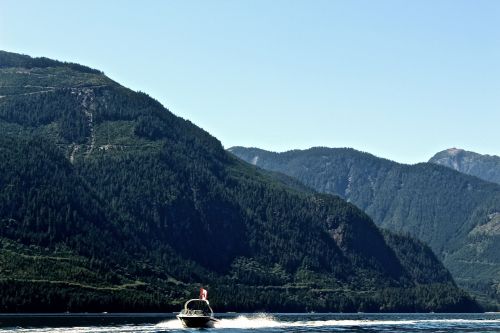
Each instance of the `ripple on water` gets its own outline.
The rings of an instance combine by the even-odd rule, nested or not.
[[[443,318],[447,315],[433,316],[415,315],[287,315],[254,314],[250,315],[238,315],[234,317],[222,317],[214,326],[213,331],[230,332],[238,332],[250,330],[254,332],[292,332],[296,333],[333,332],[421,332],[445,333],[500,332],[500,315],[493,316],[465,315],[461,318],[457,315],[448,315],[452,318]],[[98,333],[133,332],[144,333],[153,332],[157,333],[164,332],[195,332],[200,330],[183,328],[179,320],[175,319],[168,319],[157,323],[113,325],[101,326],[97,320],[96,325],[65,327],[41,327],[37,328],[21,327],[0,329],[0,333],[4,332],[29,333],[39,332],[72,333]],[[70,317],[67,326],[71,326]],[[158,320],[154,318],[150,321]]]

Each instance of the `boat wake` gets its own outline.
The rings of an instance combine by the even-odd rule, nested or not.
[[[156,325],[155,326],[155,327],[168,330],[175,330],[182,329],[183,327],[182,323],[177,319],[169,319],[171,320],[166,320],[161,322]]]
[[[281,321],[271,314],[258,314],[256,315],[242,315],[232,318],[223,318],[214,323],[214,327],[208,330],[219,331],[239,331],[254,330],[262,332],[271,329],[276,332],[293,332],[301,328],[307,329],[312,328],[311,332],[322,331],[321,328],[329,330],[328,327],[338,327],[342,329],[369,327],[391,327],[400,331],[410,330],[415,331],[444,330],[451,333],[458,328],[469,327],[481,328],[485,332],[497,332],[496,328],[500,327],[500,318],[488,319],[433,319],[395,319],[391,320],[375,319],[346,319],[310,320],[294,321],[292,317],[285,316]],[[156,324],[135,325],[101,326],[46,328],[0,328],[0,333],[7,332],[43,332],[74,333],[147,332],[151,333],[166,332],[179,332],[192,331],[192,329],[184,329],[179,319],[169,319]]]
[[[286,327],[287,322],[278,321],[272,315],[266,314],[258,314],[249,316],[241,315],[234,318],[224,318],[220,319],[213,323],[213,328],[218,329],[252,329],[265,328],[282,327]],[[170,330],[182,329],[183,327],[180,321],[176,319],[164,321],[156,325],[156,327],[164,329],[172,329]]]
[[[241,315],[235,318],[227,319],[222,319],[214,324],[214,328],[250,329],[261,328],[265,328],[284,327],[289,323],[285,322],[279,321],[271,315],[267,314],[258,314],[253,316],[248,317],[248,316]]]
[[[278,328],[297,328],[302,327],[306,328],[321,327],[352,327],[375,326],[390,326],[435,327],[451,327],[459,325],[500,325],[500,319],[413,319],[407,320],[403,319],[399,320],[320,320],[294,321],[279,320],[269,314],[260,314],[256,315],[241,315],[234,318],[224,318],[214,323],[213,329],[243,329]],[[177,320],[169,320],[156,325],[165,329],[178,329],[182,328],[181,323]]]

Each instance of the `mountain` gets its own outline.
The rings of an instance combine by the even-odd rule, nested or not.
[[[477,303],[455,285],[451,276],[427,246],[407,236],[381,232],[364,212],[336,196],[316,193],[290,177],[260,170],[226,152],[218,140],[188,121],[176,116],[148,95],[125,88],[97,70],[80,65],[4,52],[0,52],[0,284],[0,310],[6,312],[31,311],[178,311],[185,300],[194,295],[201,284],[209,289],[211,302],[217,311],[478,311]]]
[[[307,150],[295,150],[283,153],[275,153],[253,148],[233,147],[228,150],[244,160],[265,169],[284,173],[297,179],[320,192],[338,195],[361,208],[380,226],[396,232],[405,232],[427,243],[450,270],[459,285],[471,291],[487,303],[500,304],[500,186],[455,171],[448,168],[429,163],[422,163],[414,165],[404,165],[351,149],[312,148]]]
[[[500,156],[484,155],[464,150],[462,149],[452,148],[440,152],[434,155],[428,162],[445,166],[466,174],[475,176],[484,180],[500,184]]]

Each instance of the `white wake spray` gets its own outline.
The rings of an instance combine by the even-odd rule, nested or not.
[[[214,323],[214,328],[248,329],[265,328],[284,327],[287,323],[276,320],[272,315],[262,313],[250,316],[241,315],[235,318],[222,319]]]
[[[170,320],[166,320],[159,323],[155,326],[158,328],[170,330],[178,330],[183,328],[183,326],[179,319],[171,319]]]

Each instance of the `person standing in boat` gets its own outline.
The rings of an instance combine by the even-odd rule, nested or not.
[[[201,287],[200,290],[200,294],[199,298],[202,300],[206,300],[208,303],[208,293],[206,289],[205,291],[205,289]]]

